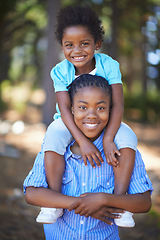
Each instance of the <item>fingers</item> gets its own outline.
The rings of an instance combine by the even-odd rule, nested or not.
[[[84,154],[83,159],[85,166],[87,166],[87,158]]]
[[[117,148],[114,142],[113,142],[108,141],[103,143],[104,145],[104,150],[107,162],[109,164],[115,167],[118,167],[119,165],[118,157],[121,155],[120,152]]]
[[[115,167],[119,167],[119,162],[114,153],[110,153],[107,157],[107,163]],[[117,151],[118,151],[118,150],[117,149]]]
[[[113,222],[103,216],[100,216],[99,219],[100,220],[104,222],[109,225],[113,225]]]
[[[115,153],[115,155],[116,153],[119,157],[121,154],[116,148]]]
[[[104,161],[102,157],[100,152],[97,152],[96,155],[101,163],[104,163]]]
[[[92,156],[89,155],[88,158],[88,160],[93,168],[95,168],[95,164],[94,164]]]
[[[90,215],[89,211],[82,206],[77,206],[79,207],[73,208],[75,209],[74,212],[75,214],[79,214],[81,216],[85,216],[86,217],[90,216]]]
[[[105,211],[112,213],[124,213],[125,211],[125,210],[117,208],[115,208],[107,207],[107,210]]]
[[[79,213],[76,213],[75,211],[75,213],[80,215],[81,216],[89,217],[89,215],[85,209],[81,210],[80,209]]]
[[[100,220],[104,222],[109,225],[113,225],[113,223],[110,219],[109,221],[108,216],[110,215],[106,214],[106,216],[103,212],[101,215],[101,211],[100,213],[95,213],[92,215],[90,216],[92,217]]]
[[[83,215],[86,214],[85,208],[84,210],[83,208],[79,206],[75,209],[74,213],[75,211],[75,214],[78,214],[82,216]],[[83,214],[83,213],[84,213],[85,214]]]
[[[106,215],[105,213],[103,214],[104,216],[109,218],[116,219],[122,217],[117,213],[112,213],[106,212]]]
[[[97,164],[98,168],[99,167],[102,165],[100,164],[104,162],[104,161],[100,153],[96,153],[91,155],[85,156],[83,156],[84,163],[87,167],[87,158],[93,168],[95,168]]]
[[[105,208],[103,209],[102,210],[102,215],[106,217],[114,219],[118,219],[122,217],[121,216],[119,213],[124,213],[125,211],[121,209],[112,208],[108,208],[108,206],[106,210]]]
[[[116,167],[120,164],[119,163],[117,159],[114,154],[110,154],[107,158],[107,162],[108,164],[113,166]]]
[[[87,160],[89,161],[92,167],[95,167],[95,165],[100,166],[104,161],[99,150],[96,148],[94,144],[89,141],[85,142],[84,141],[80,144],[80,148],[84,162],[84,163],[87,167]]]
[[[113,220],[112,221],[108,219],[116,219],[117,219],[121,217],[119,214],[120,213],[125,211],[121,209],[120,209],[105,207],[104,207],[100,210],[99,210],[93,214],[91,214],[92,217],[100,220],[110,225],[114,224],[113,223]]]

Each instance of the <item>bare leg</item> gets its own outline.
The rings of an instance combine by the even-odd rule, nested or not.
[[[46,175],[49,188],[57,192],[61,192],[62,181],[62,177],[64,172],[65,167],[65,163],[64,156],[60,155],[55,152],[51,151],[47,151],[46,150],[44,159],[45,169]],[[42,223],[54,223],[57,219],[59,217],[63,215],[63,209],[55,208],[46,208],[42,207],[40,212],[36,219],[37,222]]]
[[[114,184],[114,194],[115,194],[119,195],[124,194],[127,192],[131,176],[133,171],[135,160],[135,151],[129,148],[125,148],[120,150],[121,154],[121,156],[117,158],[119,158],[119,167],[115,167],[113,168],[114,172],[114,179],[115,177]],[[121,214],[120,213],[121,217],[120,219],[115,219],[116,226],[117,225],[123,227],[134,227],[135,224],[133,219],[132,217],[132,213],[126,211],[125,213]]]
[[[114,194],[119,194],[117,195],[124,194],[127,192],[127,191],[132,173],[133,171],[135,160],[135,151],[129,148],[125,148],[120,150],[122,156],[118,157],[119,163],[119,167],[113,167],[114,175]]]
[[[48,152],[45,152],[45,159],[44,157],[45,164],[45,168],[47,180],[49,187],[50,188],[56,191],[60,192],[61,190],[62,181],[62,177],[64,172],[65,166],[65,162],[64,157],[63,155],[59,155],[58,153],[50,151],[46,151]]]

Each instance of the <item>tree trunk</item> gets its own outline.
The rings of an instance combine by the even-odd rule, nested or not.
[[[146,94],[147,90],[147,82],[146,67],[147,67],[146,64],[146,38],[147,37],[143,36],[143,40],[141,50],[142,48],[142,94]]]
[[[119,16],[118,15],[117,0],[111,0],[112,15],[111,17],[112,25],[111,23],[112,31],[112,37],[111,35],[112,39],[110,45],[110,55],[115,59],[117,59],[118,53],[118,47],[117,43],[118,33],[118,28],[117,30],[118,24],[117,25],[118,21]]]
[[[53,118],[53,116],[56,110],[55,107],[56,99],[53,84],[53,82],[50,77],[50,72],[53,66],[55,66],[58,62],[58,51],[59,49],[58,44],[54,36],[56,21],[56,17],[58,9],[59,11],[59,7],[60,3],[59,0],[47,0],[47,4],[48,4],[47,8],[48,14],[48,26],[46,34],[47,41],[48,41],[46,54],[45,59],[44,67],[43,86],[46,93],[46,100],[43,107],[43,123],[47,126],[52,122]]]

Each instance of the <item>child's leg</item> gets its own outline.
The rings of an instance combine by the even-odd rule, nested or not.
[[[55,152],[48,151],[46,152],[45,153],[45,158],[44,156],[45,166],[45,170],[48,184],[49,188],[53,189],[55,191],[61,192],[62,177],[64,172],[65,167],[65,163],[64,156],[59,154]]]
[[[54,190],[57,191],[61,191],[62,175],[63,175],[65,166],[64,155],[66,148],[72,140],[73,138],[71,134],[63,122],[61,118],[59,118],[51,123],[47,130],[44,141],[44,145],[43,149],[45,153],[44,161],[45,165],[45,170],[49,187]]]
[[[43,150],[45,153],[44,160],[46,179],[47,179],[48,187],[54,190],[55,191],[61,191],[62,179],[62,178],[64,171],[65,165],[64,154],[66,150],[66,148],[71,141],[72,137],[69,131],[64,124],[61,119],[59,119],[51,123],[47,130],[44,141]],[[42,209],[36,220],[37,222],[46,223],[54,223],[57,219],[57,218],[63,214],[63,210],[61,209],[54,209],[42,208]]]
[[[117,195],[124,194],[127,192],[131,176],[133,171],[135,160],[135,151],[129,148],[125,148],[120,150],[121,154],[122,155],[116,158],[119,160],[119,167],[113,167],[114,175],[114,194],[119,194]]]
[[[50,188],[55,191],[61,192],[62,178],[64,172],[65,164],[64,156],[63,156],[51,151],[46,151],[48,152],[45,152],[44,160],[45,170],[48,186]],[[50,208],[46,208],[42,207],[41,210],[40,214],[37,216],[36,221],[40,223],[54,223],[57,219],[59,217],[63,215],[63,209]]]
[[[114,175],[114,194],[119,194],[117,195],[124,194],[127,192],[131,176],[133,171],[135,160],[135,151],[129,148],[125,148],[120,150],[122,156],[118,157],[119,163],[119,167],[113,167]],[[129,227],[133,227],[134,225],[135,224],[131,213],[125,212],[126,213],[122,214],[120,219],[116,219],[115,222],[118,226]]]

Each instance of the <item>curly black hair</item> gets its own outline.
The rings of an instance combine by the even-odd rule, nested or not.
[[[95,43],[97,43],[97,41],[103,41],[104,29],[101,21],[94,10],[89,7],[75,6],[68,6],[68,7],[60,9],[59,13],[57,16],[57,25],[55,34],[57,39],[60,44],[62,44],[62,40],[64,31],[67,27],[76,26],[78,25],[87,27],[91,35],[93,36]]]
[[[79,76],[67,87],[69,95],[70,95],[71,103],[73,104],[74,95],[75,95],[78,90],[86,87],[97,87],[103,89],[109,97],[110,101],[110,110],[112,106],[112,89],[111,85],[109,85],[108,81],[104,78],[100,76],[96,75],[86,74],[84,74]]]

